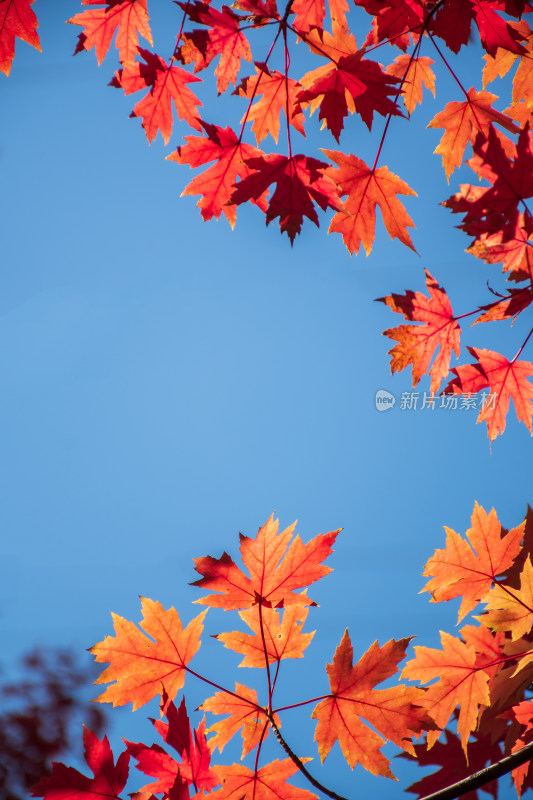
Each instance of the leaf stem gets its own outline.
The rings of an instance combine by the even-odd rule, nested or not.
[[[283,737],[273,718],[272,712],[267,714],[272,729],[280,744],[289,757],[311,784],[321,792],[334,800],[347,800],[347,799],[326,787],[313,777],[306,768],[304,764],[292,750]]]

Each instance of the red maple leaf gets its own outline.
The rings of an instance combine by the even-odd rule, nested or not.
[[[150,720],[163,738],[181,757],[181,762],[177,761],[161,747],[157,745],[149,747],[141,743],[126,742],[129,753],[137,759],[137,769],[150,776],[157,778],[156,782],[142,787],[141,792],[168,792],[177,782],[187,785],[193,784],[197,791],[202,790],[210,791],[220,783],[216,772],[210,768],[211,753],[205,735],[205,721],[203,720],[193,734],[183,697],[179,709],[163,694],[160,712],[167,717],[167,724],[161,720]]]
[[[480,135],[473,146],[475,157],[468,162],[482,176],[492,183],[491,187],[483,191],[478,198],[472,201],[468,206],[464,224],[471,230],[467,223],[482,219],[482,224],[478,226],[477,231],[491,233],[502,229],[514,231],[519,214],[518,206],[526,199],[533,196],[533,154],[531,133],[528,124],[520,133],[514,159],[510,158],[493,128],[489,129],[488,140]]]
[[[472,325],[479,323],[484,322],[508,319],[514,316],[513,323],[518,315],[533,302],[533,289],[530,285],[523,288],[510,289],[508,296],[496,302],[480,307],[486,311],[476,319]]]
[[[71,18],[67,22],[84,27],[83,32],[79,36],[75,54],[94,47],[99,65],[108,53],[115,31],[117,31],[116,46],[119,50],[119,57],[122,65],[134,60],[137,52],[139,34],[153,45],[147,9],[147,0],[109,0],[103,8],[82,12]],[[101,0],[82,0],[82,5],[102,5]]]
[[[449,371],[452,351],[458,356],[460,352],[460,328],[453,314],[448,296],[426,269],[425,272],[429,298],[419,292],[408,291],[403,295],[394,294],[377,300],[389,306],[394,312],[403,313],[408,321],[425,323],[421,325],[404,325],[384,331],[384,335],[398,342],[389,352],[391,356],[391,374],[412,364],[413,387],[417,385],[421,378],[427,371],[437,348],[441,348],[429,372],[432,377],[430,392],[434,394]]]
[[[36,0],[0,0],[0,70],[7,76],[10,72],[12,63],[15,53],[15,39],[18,38],[31,45],[41,52],[40,40],[37,31],[38,24],[36,15],[30,7]]]
[[[485,401],[476,422],[487,421],[489,439],[493,440],[504,431],[510,398],[513,399],[518,419],[523,422],[532,431],[533,399],[533,386],[527,378],[533,374],[533,364],[525,361],[510,361],[502,355],[493,351],[468,347],[469,351],[478,363],[457,367],[450,370],[457,376],[446,387],[443,394],[454,394],[475,393],[489,387],[495,396],[495,402]]]
[[[246,163],[253,172],[239,183],[230,198],[230,203],[240,204],[250,200],[258,201],[262,197],[272,184],[276,183],[276,188],[270,199],[266,213],[267,225],[278,216],[280,220],[280,230],[287,233],[292,244],[296,235],[300,233],[304,215],[319,226],[319,222],[314,203],[316,202],[322,209],[331,208],[338,210],[344,207],[338,196],[335,182],[323,173],[328,164],[302,154],[287,156],[271,154],[262,157],[248,159]]]
[[[427,5],[426,0],[358,0],[357,5],[364,7],[366,11],[374,17],[372,21],[372,30],[364,44],[372,47],[383,41],[387,40],[404,51],[409,45],[411,32],[414,36],[420,30],[427,15]]]
[[[489,54],[495,55],[498,48],[503,48],[514,53],[522,53],[523,49],[519,42],[522,37],[515,29],[500,16],[499,12],[505,10],[505,4],[499,0],[448,0],[437,11],[429,26],[430,30],[445,41],[447,45],[453,52],[457,53],[463,45],[468,43],[471,31],[472,21],[477,25],[482,45]]]
[[[398,106],[388,95],[397,94],[396,86],[400,80],[386,73],[376,61],[364,58],[364,49],[358,50],[354,37],[341,25],[333,23],[333,35],[326,31],[320,32],[314,30],[306,37],[306,41],[313,51],[330,58],[330,63],[307,73],[300,79],[304,89],[297,97],[302,104],[311,103],[311,110],[320,107],[319,118],[324,120],[337,141],[344,126],[343,119],[350,113],[357,112],[370,130],[372,126],[374,110],[384,116],[389,114],[403,115]]]
[[[179,3],[191,20],[207,26],[207,29],[199,29],[183,34],[184,43],[180,50],[180,56],[184,64],[195,61],[195,72],[205,69],[218,54],[222,57],[215,71],[217,78],[217,86],[219,94],[225,92],[230,82],[235,85],[242,58],[250,62],[252,58],[249,44],[247,38],[240,30],[241,18],[224,4],[220,11],[211,7],[207,1],[195,0],[195,3]]]
[[[325,0],[293,0],[291,7],[291,13],[295,13],[296,17],[293,24],[297,32],[305,34],[309,32],[313,27],[322,32],[325,15]]]
[[[406,753],[402,753],[398,756],[416,762],[422,767],[437,765],[439,769],[409,786],[406,791],[416,794],[421,798],[425,797],[456,783],[482,769],[486,766],[498,762],[503,756],[501,746],[498,742],[494,743],[490,735],[479,737],[474,733],[475,739],[469,742],[468,749],[468,762],[465,756],[460,741],[454,733],[445,730],[445,742],[437,742],[429,751],[426,744],[418,744],[414,746],[416,756]],[[496,800],[498,795],[498,781],[495,779],[483,785],[483,791],[489,793]],[[478,791],[474,790],[462,795],[463,800],[478,800]]]
[[[385,166],[371,169],[359,158],[352,154],[346,154],[338,151],[322,150],[326,155],[337,164],[338,168],[329,167],[325,173],[337,183],[340,196],[348,195],[342,210],[333,217],[328,232],[337,232],[342,234],[344,242],[350,253],[358,253],[361,243],[368,255],[372,248],[375,234],[376,206],[380,208],[384,224],[391,238],[398,238],[406,245],[415,250],[407,230],[408,226],[415,226],[402,204],[397,198],[396,194],[417,195],[412,189]]]
[[[183,191],[182,195],[203,195],[197,204],[204,220],[219,218],[223,212],[233,228],[236,220],[236,203],[230,199],[234,191],[237,178],[245,178],[254,172],[246,160],[263,155],[262,151],[251,145],[243,144],[230,127],[224,129],[201,121],[202,126],[206,133],[206,137],[186,136],[187,145],[181,146],[167,158],[181,164],[189,164],[192,169],[201,166],[215,160],[215,163],[193,179]],[[264,212],[267,208],[266,194],[253,200]]]
[[[101,740],[89,729],[84,726],[83,738],[85,747],[85,759],[93,774],[94,778],[88,778],[75,769],[56,762],[52,763],[52,775],[41,779],[31,790],[32,796],[37,797],[42,797],[46,800],[100,800],[104,797],[109,799],[116,798],[120,800],[119,796],[127,781],[129,760],[130,756],[128,751],[121,753],[115,765],[112,752],[107,737]]]
[[[202,130],[197,108],[201,103],[194,93],[186,86],[187,83],[200,82],[199,78],[176,66],[169,65],[157,55],[143,48],[137,48],[145,63],[135,62],[128,62],[125,67],[116,73],[110,84],[118,88],[123,88],[126,94],[149,88],[148,94],[134,106],[131,117],[142,117],[142,124],[149,142],[155,139],[160,130],[166,145],[171,137],[173,123],[172,101],[180,119],[184,119],[193,129]]]

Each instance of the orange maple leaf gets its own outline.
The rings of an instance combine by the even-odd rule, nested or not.
[[[277,610],[258,605],[238,613],[241,618],[254,632],[254,636],[238,631],[219,634],[215,637],[223,643],[225,647],[243,655],[243,659],[238,666],[264,668],[266,663],[265,652],[268,657],[269,664],[288,658],[301,658],[316,632],[302,634],[301,630],[308,614],[308,606],[295,603],[284,609],[282,621],[280,625],[280,615]],[[263,635],[261,631],[261,621],[263,628]]]
[[[429,365],[438,346],[440,350],[429,372],[432,378],[430,392],[435,394],[443,379],[448,375],[452,350],[458,357],[460,352],[460,328],[453,314],[449,299],[445,291],[425,269],[429,298],[419,292],[408,291],[403,295],[394,294],[377,300],[384,303],[397,313],[403,313],[405,318],[413,322],[422,322],[424,325],[403,325],[384,331],[382,334],[399,343],[388,352],[391,357],[391,373],[402,370],[412,364],[413,388],[417,385],[423,375],[428,371]]]
[[[37,18],[31,7],[35,0],[1,0],[0,5],[0,69],[7,77],[10,72],[15,53],[15,39],[19,38],[32,46],[41,53],[41,48],[39,36],[37,32]]]
[[[128,94],[149,88],[148,94],[134,106],[131,117],[142,117],[142,125],[151,144],[160,130],[166,145],[169,141],[172,131],[173,124],[172,101],[180,119],[184,119],[190,126],[198,130],[202,129],[197,108],[202,104],[193,92],[187,87],[187,83],[202,81],[185,70],[168,64],[158,56],[143,48],[137,50],[146,63],[134,62],[127,63],[124,68],[116,72],[110,85],[121,88]]]
[[[519,133],[519,128],[510,118],[492,108],[493,101],[498,100],[497,96],[485,91],[477,92],[473,87],[468,91],[466,100],[461,102],[451,102],[431,120],[428,127],[439,128],[444,128],[445,132],[434,152],[442,155],[443,165],[448,181],[455,168],[461,165],[465,149],[468,143],[474,143],[480,132],[484,137],[488,136],[491,124],[496,122],[512,133]]]
[[[385,71],[389,74],[404,81],[402,85],[402,98],[409,114],[413,114],[412,113],[417,104],[421,104],[423,96],[423,85],[435,96],[435,75],[431,68],[434,61],[428,57],[413,58],[406,54],[401,54],[395,58],[394,62],[386,67]]]
[[[487,611],[476,618],[486,626],[496,631],[510,632],[512,641],[519,639],[531,631],[533,616],[533,566],[529,555],[525,562],[520,578],[520,585],[519,589],[509,587],[503,582],[499,583],[492,588],[485,599]]]
[[[98,63],[101,64],[108,52],[114,35],[117,30],[116,45],[119,51],[119,58],[122,64],[135,60],[137,50],[139,34],[153,46],[146,0],[109,0],[104,8],[84,11],[66,21],[69,23],[81,26],[85,29],[79,36],[75,54],[94,47]],[[101,0],[82,0],[82,5],[102,5]]]
[[[281,761],[276,760],[262,767],[255,772],[246,767],[236,764],[229,766],[217,766],[217,772],[223,784],[222,788],[214,791],[209,796],[209,800],[314,800],[317,796],[305,789],[292,786],[285,781],[299,769],[290,759],[285,759]],[[300,761],[305,762],[309,760],[305,758]]]
[[[184,43],[180,50],[180,57],[183,63],[195,63],[194,71],[197,72],[206,68],[214,58],[220,55],[220,61],[215,70],[219,95],[225,92],[231,82],[235,85],[242,58],[249,62],[252,60],[250,47],[247,39],[240,29],[241,18],[225,5],[219,11],[201,0],[194,2],[178,3],[191,20],[207,26],[207,30],[199,29],[183,35]]]
[[[311,716],[318,720],[315,735],[322,763],[329,753],[334,743],[338,740],[345,758],[352,769],[358,762],[372,773],[395,779],[388,760],[379,750],[386,741],[361,720],[366,720],[388,739],[400,747],[414,754],[411,739],[427,729],[427,724],[432,725],[420,708],[420,699],[424,692],[416,687],[397,686],[379,690],[372,688],[378,683],[390,677],[398,671],[398,663],[403,659],[410,639],[391,640],[382,647],[375,641],[357,664],[353,665],[353,650],[348,632],[346,631],[331,663],[326,666],[332,694],[317,705]]]
[[[375,236],[376,206],[380,208],[384,224],[391,238],[398,238],[406,245],[416,252],[406,228],[414,225],[401,202],[397,198],[396,194],[417,195],[412,189],[384,166],[372,170],[357,156],[336,151],[322,150],[326,155],[337,164],[338,168],[330,167],[324,172],[338,185],[340,196],[349,195],[342,210],[333,217],[328,232],[337,232],[342,234],[343,240],[350,253],[358,253],[361,242],[368,256],[371,251]]]
[[[476,729],[480,706],[490,705],[489,682],[489,675],[477,666],[475,647],[467,645],[459,639],[441,631],[442,651],[415,645],[415,658],[407,662],[400,677],[419,681],[424,684],[438,678],[437,683],[430,685],[422,695],[419,702],[440,728],[444,728],[456,707],[460,707],[457,728],[466,757],[468,740],[471,732]],[[428,731],[428,746],[432,746],[441,733],[437,731]]]
[[[495,401],[490,403],[490,398],[485,401],[476,422],[487,421],[489,440],[494,440],[505,428],[510,398],[513,399],[518,419],[523,422],[532,432],[533,400],[533,386],[527,378],[533,374],[533,364],[525,361],[510,361],[502,355],[493,351],[468,347],[469,352],[476,358],[478,363],[457,367],[450,370],[457,376],[445,388],[443,394],[454,394],[475,393],[489,387],[496,396]]]
[[[463,596],[458,616],[458,623],[476,606],[488,592],[497,576],[505,572],[511,567],[520,551],[526,522],[504,534],[494,509],[488,514],[476,502],[472,516],[472,527],[466,533],[467,540],[451,529],[446,527],[446,547],[441,550],[436,550],[434,555],[427,563],[423,574],[431,579],[422,590],[431,593],[434,602],[446,601],[454,597]]]
[[[323,24],[325,16],[325,0],[293,0],[290,8],[291,12],[297,14],[293,24],[297,32],[305,34],[309,32],[312,28],[318,29],[322,35],[323,31]]]
[[[252,127],[258,144],[270,133],[277,144],[280,127],[280,113],[281,109],[286,114],[289,108],[289,123],[300,133],[305,136],[303,124],[305,119],[299,103],[296,98],[297,94],[302,88],[298,82],[275,70],[271,72],[266,65],[259,62],[255,64],[258,75],[244,78],[233,94],[253,100],[258,94],[263,96],[250,106],[241,121],[253,121]]]
[[[184,683],[186,666],[199,649],[205,611],[200,614],[184,629],[178,614],[173,607],[166,611],[159,603],[146,598],[141,598],[143,614],[143,619],[140,625],[144,633],[133,623],[113,613],[115,637],[108,636],[101,642],[93,646],[90,651],[99,663],[106,662],[110,664],[97,679],[96,684],[115,682],[97,698],[97,702],[112,702],[114,707],[132,702],[134,711],[165,690],[169,698],[173,699]]]
[[[256,691],[236,682],[235,687],[235,694],[220,692],[205,700],[199,708],[204,711],[208,711],[217,715],[226,714],[231,716],[217,722],[208,728],[207,732],[216,732],[209,740],[209,746],[212,752],[216,747],[221,752],[232,737],[241,730],[243,741],[242,759],[264,739],[269,734],[269,724],[264,710],[259,706]],[[279,718],[275,713],[274,720],[277,726],[282,727]]]
[[[246,576],[226,552],[218,560],[209,556],[195,560],[195,570],[204,576],[192,584],[197,586],[219,592],[195,601],[197,603],[230,610],[250,608],[260,602],[263,606],[280,608],[292,604],[315,604],[304,594],[298,594],[293,590],[308,586],[333,570],[321,563],[330,555],[337,535],[341,529],[325,534],[320,534],[304,545],[298,534],[290,544],[296,522],[280,533],[278,520],[271,516],[253,539],[240,534],[240,549],[242,560],[251,575]]]
[[[223,128],[200,121],[206,133],[206,137],[186,136],[187,145],[181,146],[167,158],[180,164],[189,164],[192,169],[214,161],[215,163],[193,179],[182,192],[182,196],[202,194],[202,198],[197,203],[204,220],[219,218],[221,213],[225,215],[233,229],[236,219],[236,204],[229,201],[234,190],[237,177],[244,178],[254,171],[245,163],[247,159],[262,156],[262,151],[250,145],[243,144],[230,127]],[[265,196],[261,196],[256,200],[251,200],[263,210],[267,208]]]

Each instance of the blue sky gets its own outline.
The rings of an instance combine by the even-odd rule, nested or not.
[[[135,100],[107,86],[116,66],[115,53],[99,69],[93,52],[72,57],[78,30],[62,23],[80,9],[73,0],[36,4],[44,54],[19,43],[11,77],[1,80],[3,118],[0,155],[3,258],[0,276],[1,466],[2,577],[0,599],[4,666],[11,669],[18,655],[36,643],[85,649],[112,632],[110,610],[138,622],[141,594],[176,607],[186,622],[197,613],[192,557],[237,553],[239,530],[252,536],[274,510],[284,527],[296,519],[302,539],[343,526],[330,566],[336,571],[313,590],[319,604],[306,628],[318,631],[305,662],[288,665],[280,700],[285,703],[322,693],[327,685],[324,667],[348,626],[357,658],[373,641],[417,635],[419,644],[438,646],[438,629],[454,631],[456,605],[429,605],[421,573],[427,559],[444,543],[442,525],[465,531],[475,502],[496,509],[505,527],[520,523],[531,500],[530,435],[511,410],[505,433],[490,448],[485,425],[476,425],[473,411],[375,411],[375,391],[411,391],[410,373],[391,377],[384,329],[400,324],[400,318],[374,299],[394,291],[424,288],[424,267],[444,285],[458,314],[490,300],[485,283],[502,288],[498,271],[463,253],[468,241],[449,212],[439,205],[469,173],[446,182],[435,148],[441,133],[424,127],[448,99],[460,99],[451,80],[439,71],[437,94],[411,120],[393,119],[382,160],[419,193],[405,203],[418,228],[413,235],[418,255],[389,239],[380,221],[372,257],[350,257],[339,238],[306,222],[293,247],[254,207],[240,209],[234,232],[224,220],[203,224],[193,197],[179,198],[193,173],[163,158],[183,139],[179,123],[167,150],[159,139],[149,148],[138,120],[127,119]],[[321,771],[307,715],[284,722],[288,740],[334,790],[355,798],[367,791],[387,800],[421,775],[403,761],[392,764],[401,784],[350,771],[335,748]],[[195,667],[230,685],[235,680],[261,686],[251,670],[235,670],[239,659],[206,637]],[[466,330],[464,344],[492,347],[512,357],[523,338],[520,319],[512,331],[502,323]],[[158,714],[153,704],[132,715],[128,709],[111,712],[113,745],[152,735],[144,718]],[[372,137],[356,121],[340,147],[372,160],[383,123],[378,117]],[[233,98],[219,100],[209,79],[204,91],[211,122],[238,125]],[[170,3],[154,20],[155,40],[169,53],[178,26]],[[459,59],[465,86],[480,88],[480,53]],[[235,628],[237,622],[210,611],[207,634]],[[318,135],[316,121],[304,153],[336,146],[330,138]],[[203,687],[188,681],[185,694],[191,711],[204,699]],[[274,742],[270,757],[283,757]],[[430,391],[426,378],[417,388]]]

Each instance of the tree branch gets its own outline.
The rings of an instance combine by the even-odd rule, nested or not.
[[[517,752],[467,777],[448,787],[421,798],[421,800],[453,800],[467,793],[483,786],[489,782],[510,772],[517,767],[525,763],[533,758],[533,741]]]

